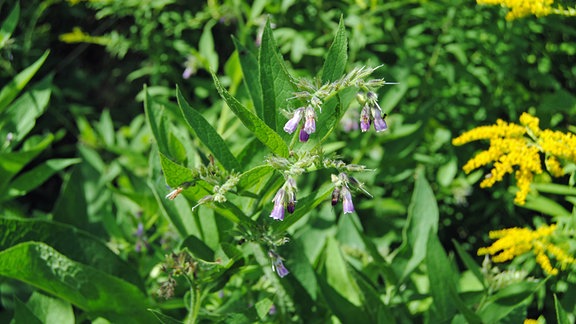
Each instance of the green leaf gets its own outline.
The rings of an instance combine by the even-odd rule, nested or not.
[[[466,266],[474,275],[483,286],[487,288],[486,282],[483,274],[481,269],[471,256],[468,254],[456,240],[452,240],[456,250],[461,259]]]
[[[501,289],[496,293],[488,298],[483,305],[477,312],[482,319],[483,323],[499,323],[504,319],[514,315],[518,310],[519,308],[525,311],[531,301],[533,294],[542,286],[545,281],[538,282],[532,281],[522,281]]]
[[[81,162],[81,159],[74,158],[72,159],[55,159],[49,160],[41,164],[29,171],[15,178],[10,185],[10,188],[6,197],[10,199],[15,197],[24,195],[41,185],[53,175],[58,172],[71,165],[76,164]],[[0,197],[0,200],[6,199],[4,197]]]
[[[323,66],[321,79],[323,84],[329,83],[339,79],[343,74],[345,70],[348,58],[347,51],[348,44],[343,17],[341,17],[339,23],[337,32],[332,44],[329,49]]]
[[[4,112],[8,106],[18,95],[24,88],[42,65],[46,59],[49,53],[47,50],[39,59],[30,66],[15,76],[12,81],[5,85],[0,91],[0,113]]]
[[[264,298],[257,302],[254,306],[256,310],[258,317],[262,320],[264,320],[268,315],[271,308],[273,304],[273,301],[268,298]]]
[[[100,315],[114,322],[131,323],[146,323],[154,321],[152,315],[146,311],[147,303],[145,296],[140,292],[138,288],[118,278],[95,269],[70,260],[46,244],[35,242],[26,242],[0,252],[0,275],[22,281],[72,303],[78,307],[94,315]]]
[[[180,248],[187,248],[195,257],[206,261],[211,262],[215,261],[214,256],[214,251],[202,240],[193,235],[189,235],[181,244]]]
[[[436,235],[438,226],[439,214],[438,208],[434,194],[429,184],[424,175],[424,173],[421,169],[416,172],[416,179],[415,186],[408,212],[408,217],[403,232],[403,243],[399,250],[401,254],[395,258],[395,265],[398,265],[397,269],[401,269],[401,282],[423,261],[426,255],[426,248],[428,241],[430,235]]]
[[[164,314],[160,311],[153,309],[148,309],[156,318],[160,323],[165,324],[182,324],[183,322],[174,318]]]
[[[259,118],[245,107],[222,86],[216,75],[212,72],[212,76],[216,87],[220,95],[233,112],[248,129],[265,145],[275,154],[282,157],[288,157],[288,148],[286,144],[283,140],[273,129],[268,126]]]
[[[202,62],[210,66],[205,66],[208,70],[217,71],[219,62],[218,58],[218,54],[215,50],[214,42],[214,38],[212,34],[212,28],[216,21],[212,20],[205,24],[205,25],[198,44],[199,48],[199,52],[203,58]]]
[[[191,215],[191,206],[185,201],[181,203],[180,198],[176,198],[175,200],[171,201],[165,198],[165,195],[169,192],[164,185],[155,182],[149,181],[148,184],[155,198],[160,212],[165,218],[169,220],[181,237],[185,237],[190,233],[189,228],[184,221],[186,213]]]
[[[240,62],[246,87],[253,103],[256,114],[259,118],[264,120],[264,112],[262,88],[260,80],[258,60],[256,56],[243,45],[233,36],[232,38],[236,48]]]
[[[435,322],[446,322],[454,316],[456,309],[463,314],[469,323],[482,323],[479,317],[466,306],[458,294],[456,286],[456,278],[451,263],[440,242],[435,234],[430,233],[426,248],[426,262],[430,286],[430,292],[434,301],[434,315],[437,317]]]
[[[263,31],[259,55],[259,65],[260,79],[263,98],[263,120],[272,130],[283,129],[277,125],[281,122],[276,118],[280,108],[287,106],[287,99],[291,97],[296,90],[295,86],[282,58],[278,52],[269,21],[267,21]]]
[[[338,293],[332,286],[327,283],[325,278],[319,275],[318,281],[322,294],[326,303],[333,313],[340,319],[342,323],[370,323],[374,322],[369,317],[367,313],[361,308],[353,304],[347,299]]]
[[[63,300],[50,297],[42,294],[36,291],[31,296],[27,303],[28,308],[40,319],[42,323],[61,323],[63,324],[68,323],[73,324],[75,321],[73,310],[71,304]]]
[[[171,141],[174,141],[170,136],[172,135],[168,128],[168,122],[165,115],[164,108],[155,103],[150,96],[147,88],[145,85],[144,90],[145,95],[144,100],[144,106],[148,124],[156,141],[159,151],[163,154],[171,157],[175,159],[179,157],[174,155],[171,149]]]
[[[96,237],[89,233],[68,225],[49,221],[34,219],[24,219],[6,218],[2,217],[0,220],[0,250],[7,249],[18,244],[30,241],[42,242],[49,245],[68,258],[90,266],[94,268],[118,277],[135,285],[144,291],[144,287],[139,275],[134,269],[118,256],[114,253],[102,242]]]
[[[19,18],[20,11],[20,7],[19,2],[16,2],[13,9],[5,20],[0,27],[0,49],[4,48],[9,40],[17,25]]]
[[[190,128],[202,142],[211,151],[214,156],[222,165],[226,169],[230,171],[234,170],[239,171],[241,167],[238,161],[230,151],[227,145],[224,141],[208,121],[204,117],[204,116],[188,104],[178,88],[176,90],[177,101],[183,116]]]
[[[0,153],[0,195],[6,190],[6,186],[9,181],[29,163],[37,156],[41,153],[51,144],[54,139],[54,135],[50,134],[43,138],[41,141],[34,143],[27,141],[28,145],[23,145],[22,151],[14,152]]]
[[[24,303],[17,298],[15,298],[14,317],[13,321],[16,323],[36,324],[40,324],[47,323],[40,320]]]
[[[557,323],[560,324],[567,324],[572,323],[569,318],[567,313],[562,306],[556,294],[554,294],[554,302],[556,314]]]
[[[47,77],[37,84],[31,89],[23,94],[14,102],[8,108],[0,120],[0,138],[4,138],[10,131],[14,136],[13,143],[18,143],[23,140],[26,135],[32,130],[36,122],[36,119],[44,113],[48,105],[51,93],[51,77]]]
[[[291,275],[295,277],[297,281],[301,284],[303,288],[313,301],[316,301],[318,296],[319,290],[315,272],[306,254],[302,252],[306,249],[299,239],[291,241],[291,242],[282,248],[282,254],[286,259],[286,263]]]
[[[243,193],[247,191],[256,187],[256,194],[268,180],[270,175],[274,172],[274,168],[268,165],[262,165],[253,168],[243,173],[239,176],[239,180],[236,186],[239,193]]]
[[[532,210],[537,211],[546,215],[558,217],[570,217],[572,214],[561,205],[553,200],[541,195],[528,195],[526,202],[522,207]]]
[[[552,183],[533,183],[532,185],[538,192],[542,192],[559,195],[570,196],[576,196],[576,188],[565,185]]]
[[[358,286],[348,270],[348,266],[341,253],[339,243],[334,238],[329,237],[327,241],[325,252],[326,253],[325,262],[326,277],[327,281],[332,287],[353,304],[357,305],[361,305],[361,300]]]

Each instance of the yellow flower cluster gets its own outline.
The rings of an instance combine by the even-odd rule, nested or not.
[[[99,36],[92,36],[86,33],[79,27],[74,27],[72,31],[73,32],[62,34],[59,37],[60,40],[66,43],[91,43],[101,45],[106,45],[107,41],[105,37]]]
[[[483,5],[500,5],[509,9],[509,10],[506,16],[506,20],[512,20],[530,15],[531,14],[535,15],[539,17],[549,15],[553,10],[552,5],[554,1],[552,0],[477,0],[477,3]]]
[[[505,262],[532,250],[536,256],[536,261],[547,275],[558,275],[559,269],[552,266],[549,255],[555,258],[563,271],[568,265],[575,264],[576,260],[565,250],[554,244],[550,240],[557,226],[554,224],[549,226],[544,226],[534,231],[527,228],[511,228],[489,232],[490,239],[497,239],[491,246],[478,249],[478,255],[492,255],[493,262]]]
[[[576,163],[576,138],[574,134],[548,130],[540,130],[539,125],[539,119],[527,113],[523,113],[520,119],[521,125],[505,122],[497,119],[496,125],[478,127],[462,134],[451,142],[455,145],[462,145],[472,141],[485,139],[490,141],[490,147],[485,151],[481,152],[471,159],[462,168],[467,174],[480,167],[493,163],[493,168],[484,180],[480,183],[480,187],[485,188],[493,186],[496,182],[501,181],[506,174],[514,173],[518,190],[515,197],[515,203],[523,205],[525,201],[535,174],[543,173],[542,166],[541,153],[546,153],[545,166],[552,176],[561,177],[564,173],[560,160],[570,161]]]

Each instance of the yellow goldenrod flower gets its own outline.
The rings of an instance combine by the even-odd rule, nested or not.
[[[539,118],[533,116],[527,113],[523,113],[520,117],[520,123],[528,129],[528,131],[532,132],[533,137],[534,136],[538,136],[540,134],[541,130],[539,127]]]
[[[108,42],[106,38],[101,36],[92,36],[86,33],[79,27],[74,27],[72,31],[73,32],[62,34],[59,37],[60,40],[66,43],[89,43],[101,45],[106,45],[107,41]]]
[[[515,197],[515,203],[521,205],[525,203],[534,175],[542,173],[542,153],[546,155],[545,164],[547,169],[553,176],[561,177],[564,173],[560,160],[569,161],[576,163],[576,138],[574,134],[548,130],[540,130],[539,125],[539,119],[527,113],[523,113],[520,118],[521,125],[505,122],[497,119],[496,125],[486,126],[481,126],[464,133],[451,141],[455,145],[460,145],[477,140],[486,139],[490,141],[490,147],[486,150],[477,154],[462,167],[467,174],[478,168],[490,164],[494,165],[490,172],[480,184],[481,189],[493,186],[496,182],[502,181],[505,175],[514,173],[518,190]]]
[[[539,323],[538,320],[534,319],[525,319],[524,322],[524,324],[537,324]]]
[[[570,265],[576,263],[576,261],[568,252],[551,242],[551,239],[557,226],[555,224],[548,226],[544,226],[535,231],[528,228],[511,228],[489,232],[490,239],[497,239],[491,246],[478,249],[478,255],[491,255],[494,262],[504,262],[531,251],[535,254],[537,262],[546,274],[551,275],[557,275],[559,270],[552,265],[549,254],[560,264],[560,268],[564,270]]]
[[[462,145],[474,141],[484,139],[491,139],[506,138],[521,137],[526,133],[526,129],[524,127],[510,123],[511,124],[507,123],[502,120],[498,119],[496,125],[488,126],[481,126],[467,132],[463,134],[457,138],[453,140],[453,145]]]
[[[557,131],[543,130],[538,138],[538,143],[542,148],[543,151],[559,158],[571,161],[576,163],[576,136],[571,133],[564,133]]]
[[[530,14],[534,15],[538,17],[549,15],[552,11],[553,0],[477,0],[477,3],[483,5],[483,4],[490,5],[500,5],[509,9],[509,10],[506,16],[506,20],[512,20],[530,15]]]
[[[555,177],[559,177],[563,176],[565,172],[564,171],[559,161],[556,157],[552,156],[548,156],[545,161],[546,167],[549,172]]]

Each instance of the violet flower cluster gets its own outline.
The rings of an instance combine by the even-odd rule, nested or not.
[[[347,174],[343,172],[337,175],[332,174],[332,181],[335,187],[332,193],[331,200],[332,206],[334,206],[340,201],[342,201],[343,210],[344,214],[351,213],[355,212],[350,186],[352,185],[355,189],[359,189],[363,191],[368,195],[370,194],[364,190],[361,183],[354,178],[347,175]]]
[[[271,217],[276,220],[283,220],[285,215],[286,210],[291,214],[295,212],[296,197],[296,193],[297,189],[296,182],[293,177],[288,177],[286,181],[282,187],[278,191],[272,201],[274,202],[274,206],[270,216]]]
[[[360,118],[360,127],[362,132],[365,132],[369,130],[372,122],[374,126],[374,129],[378,132],[384,131],[388,129],[387,123],[384,119],[387,115],[382,113],[382,110],[377,101],[378,98],[376,93],[369,91],[366,95],[366,100],[364,105],[361,111]]]
[[[282,278],[289,274],[289,272],[285,266],[284,266],[282,257],[280,257],[277,253],[272,250],[268,250],[268,256],[269,256],[272,262],[272,269],[277,273],[280,278]]]

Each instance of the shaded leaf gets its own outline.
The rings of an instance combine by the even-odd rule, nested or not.
[[[66,301],[44,295],[36,291],[31,296],[27,303],[28,308],[40,319],[42,323],[60,323],[65,324],[67,323],[74,324],[75,320],[72,306]]]
[[[146,311],[147,302],[145,297],[138,288],[122,280],[95,269],[70,260],[46,244],[35,242],[26,242],[0,252],[0,275],[19,280],[27,283],[65,300],[90,313],[102,316],[114,322],[131,323],[139,323],[150,322],[154,319],[151,314]]]
[[[91,234],[68,225],[44,220],[32,219],[0,218],[0,250],[4,250],[21,243],[29,241],[43,242],[49,245],[68,258],[87,265],[130,282],[144,291],[144,286],[138,273],[133,269],[123,260],[114,253],[102,242]]]
[[[2,113],[8,106],[18,95],[24,88],[36,73],[42,65],[46,59],[49,53],[47,50],[39,59],[30,66],[18,74],[7,84],[0,90],[0,113]]]
[[[72,158],[74,159],[55,159],[49,160],[24,173],[13,180],[6,198],[10,199],[15,197],[24,195],[42,184],[56,173],[71,165],[76,164],[81,162],[81,159]]]
[[[12,10],[4,21],[0,27],[0,49],[2,49],[7,43],[15,29],[17,25],[19,19],[20,11],[20,5],[17,1],[12,9]]]
[[[555,293],[554,296],[554,302],[556,314],[557,323],[560,324],[567,324],[571,323],[567,313],[562,306]]]
[[[246,87],[253,103],[255,111],[257,116],[264,120],[264,111],[262,89],[259,71],[258,60],[256,56],[243,45],[233,36],[232,38],[237,50]]]

